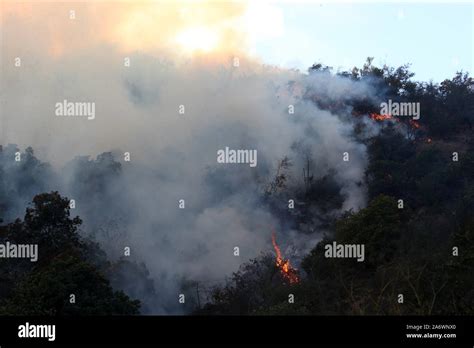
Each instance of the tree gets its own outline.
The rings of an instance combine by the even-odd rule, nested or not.
[[[38,244],[38,261],[34,262],[24,259],[20,260],[14,259],[3,260],[0,264],[0,296],[0,313],[11,315],[79,315],[138,314],[141,302],[132,300],[121,291],[114,291],[104,275],[109,264],[105,259],[105,255],[97,244],[81,239],[78,230],[82,220],[78,217],[70,218],[69,200],[60,196],[58,192],[40,194],[34,197],[32,206],[27,208],[24,221],[17,220],[5,226],[0,226],[0,242],[8,241],[18,244]],[[71,294],[75,295],[76,303],[71,303]]]
[[[264,314],[265,310],[273,306],[284,303],[288,303],[288,288],[292,289],[297,288],[297,285],[289,285],[284,283],[279,270],[275,264],[275,258],[269,254],[265,254],[242,265],[239,270],[233,274],[231,279],[223,286],[216,286],[213,290],[211,296],[211,302],[205,305],[203,309],[196,311],[196,314],[216,314],[235,315]]]
[[[47,264],[30,273],[27,277],[18,284],[12,296],[5,301],[4,305],[0,307],[0,312],[4,315],[129,315],[139,314],[140,301],[132,300],[121,291],[113,291],[108,281],[97,268],[86,262],[77,256],[66,253],[56,257]],[[74,296],[74,303],[71,303],[72,296]]]

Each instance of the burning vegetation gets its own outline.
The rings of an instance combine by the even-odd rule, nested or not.
[[[283,278],[290,284],[299,283],[299,278],[297,269],[293,268],[289,260],[282,257],[281,251],[276,242],[276,237],[275,232],[272,232],[272,242],[274,249],[276,253],[276,265],[280,272]]]
[[[420,125],[417,121],[411,120],[409,120],[409,123],[412,128],[416,129],[420,129],[421,126]]]
[[[371,119],[376,121],[395,120],[396,122],[400,122],[401,121],[397,118],[396,118],[389,114],[382,114],[374,113],[370,113],[369,116]],[[409,124],[412,128],[417,129],[418,129],[421,127],[419,122],[416,121],[412,119],[409,120]]]
[[[383,122],[389,120],[394,121],[398,124],[402,124],[406,126],[407,132],[413,136],[414,136],[414,132],[419,131],[417,130],[422,130],[420,123],[412,119],[409,119],[408,122],[401,122],[401,120],[397,117],[392,116],[394,115],[389,114],[369,113],[369,117],[373,120],[377,122]]]
[[[390,119],[394,119],[390,114],[386,114],[370,113],[370,118],[376,121],[382,121]]]

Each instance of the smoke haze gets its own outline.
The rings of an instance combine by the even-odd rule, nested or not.
[[[266,185],[273,180],[280,160],[288,155],[294,165],[288,170],[294,186],[303,185],[302,171],[310,155],[312,173],[316,180],[330,174],[340,187],[344,200],[342,208],[330,214],[364,207],[366,195],[363,180],[367,160],[365,146],[356,140],[349,101],[356,99],[376,99],[374,91],[366,84],[323,73],[305,74],[264,65],[256,58],[244,54],[245,35],[236,29],[245,9],[242,4],[224,5],[213,10],[202,8],[194,15],[195,8],[168,5],[126,4],[110,7],[75,3],[77,20],[71,23],[68,4],[17,5],[8,3],[2,11],[3,51],[1,94],[1,144],[17,144],[21,150],[32,145],[36,157],[52,166],[39,163],[21,169],[13,160],[16,149],[11,145],[2,152],[2,197],[11,207],[4,219],[22,217],[26,205],[36,193],[55,190],[76,201],[76,214],[83,218],[83,232],[93,236],[113,260],[120,257],[125,246],[130,246],[132,259],[145,263],[160,298],[141,298],[156,313],[179,313],[180,309],[166,304],[177,298],[181,279],[221,281],[246,261],[272,249],[270,225],[278,231],[280,244],[301,250],[313,248],[324,230],[310,235],[280,225],[279,218],[261,201]],[[193,13],[193,27],[209,22],[221,34],[217,40],[220,46],[215,52],[178,52],[172,39],[189,26],[189,12]],[[216,153],[227,146],[232,149],[257,149],[259,163],[255,169],[243,164],[217,164]],[[64,101],[96,103],[95,120],[78,117],[56,117],[54,104]],[[308,94],[347,105],[336,113],[318,108]],[[26,188],[21,181],[26,169],[36,180]],[[152,30],[148,12],[157,14],[158,29]],[[342,160],[344,151],[350,154],[350,165]],[[21,68],[14,66],[14,57],[21,57]],[[130,152],[130,162],[124,161],[124,152]],[[178,202],[185,199],[185,209],[179,209]],[[130,58],[130,67],[124,67],[124,58]],[[240,250],[240,257],[233,256],[236,245]],[[289,105],[294,105],[294,114],[289,113]],[[134,25],[142,25],[142,34]],[[181,104],[186,111],[179,114]],[[234,66],[236,56],[240,66]]]

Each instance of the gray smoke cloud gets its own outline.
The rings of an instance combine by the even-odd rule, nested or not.
[[[325,214],[337,214],[350,209],[357,210],[365,206],[364,170],[367,162],[365,146],[354,137],[354,123],[349,104],[336,113],[318,108],[308,95],[344,104],[351,100],[373,98],[376,93],[366,84],[325,73],[306,74],[265,66],[251,60],[241,59],[239,68],[223,64],[206,64],[191,60],[186,64],[176,64],[170,60],[144,53],[130,55],[131,67],[123,67],[123,55],[112,47],[98,46],[54,59],[42,54],[24,60],[20,69],[10,64],[3,65],[1,92],[2,144],[15,143],[22,149],[32,145],[37,157],[53,166],[36,173],[39,184],[30,189],[21,191],[12,165],[13,147],[2,154],[3,187],[19,187],[1,196],[13,207],[7,218],[21,216],[25,206],[35,193],[55,189],[77,202],[75,213],[84,220],[83,231],[96,239],[112,259],[118,259],[127,245],[131,248],[131,258],[145,264],[159,296],[142,292],[142,299],[153,313],[182,313],[176,299],[183,279],[205,282],[222,281],[247,260],[272,249],[270,225],[276,229],[280,244],[298,250],[300,255],[312,248],[321,237],[322,230],[309,235],[280,224],[279,216],[262,202],[265,188],[274,177],[280,160],[287,155],[294,165],[288,169],[290,191],[303,185],[302,171],[309,155],[311,159],[311,170],[315,179],[330,175],[341,188],[343,207]],[[258,166],[252,169],[248,164],[219,164],[216,159],[217,151],[227,146],[232,149],[254,149],[258,151]],[[64,100],[76,102],[95,102],[96,119],[55,116],[55,104]],[[124,152],[130,152],[131,162],[124,161]],[[349,153],[350,162],[343,162],[343,152]],[[180,209],[177,202],[185,199],[185,209]],[[179,114],[179,105],[185,105],[185,114]],[[241,256],[234,256],[234,247],[239,247]],[[294,106],[294,114],[288,112],[290,104]],[[8,58],[14,53],[6,50]],[[127,289],[134,285],[122,284]]]

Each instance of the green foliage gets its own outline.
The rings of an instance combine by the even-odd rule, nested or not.
[[[206,304],[203,309],[196,312],[196,314],[229,314],[233,315],[252,314],[263,314],[270,306],[279,305],[288,301],[288,289],[296,288],[295,286],[287,284],[281,275],[279,270],[276,266],[274,256],[266,254],[256,259],[250,261],[242,265],[238,272],[235,272],[231,278],[224,287],[215,287],[211,294],[212,299],[211,303]]]
[[[402,210],[398,209],[397,203],[393,198],[386,196],[380,196],[370,202],[367,208],[363,209],[356,214],[352,214],[339,220],[336,224],[335,233],[335,239],[338,243],[351,244],[365,244],[366,258],[364,264],[368,267],[375,267],[382,263],[388,262],[392,260],[397,249],[397,243],[402,232],[403,222]]]
[[[130,300],[122,291],[113,291],[108,281],[95,267],[79,258],[71,255],[61,255],[42,267],[29,274],[17,287],[13,295],[0,308],[0,313],[8,315],[131,315],[139,313],[140,304],[139,300]],[[75,294],[75,303],[70,303],[70,294]]]
[[[69,200],[60,196],[57,192],[39,194],[33,198],[33,207],[26,208],[26,213],[24,219],[22,234],[15,234],[15,240],[29,243],[38,244],[40,249],[46,254],[55,253],[59,252],[68,248],[80,248],[81,244],[78,233],[78,227],[82,222],[79,217],[70,218],[70,213]]]
[[[300,188],[294,184],[288,170],[293,165],[289,157],[283,157],[271,182],[267,185],[262,199],[285,226],[301,231],[316,231],[323,227],[327,233],[301,261],[301,282],[289,286],[276,266],[274,255],[263,255],[242,265],[223,286],[216,286],[211,293],[211,301],[197,310],[196,314],[292,315],[319,314],[389,314],[393,315],[446,314],[474,314],[474,142],[473,138],[474,110],[474,81],[467,73],[459,72],[451,79],[438,84],[414,81],[408,65],[395,68],[373,66],[373,58],[368,58],[363,67],[337,73],[340,77],[365,82],[379,94],[377,100],[367,99],[352,101],[353,114],[358,116],[380,111],[379,100],[419,102],[421,106],[420,131],[410,130],[407,119],[384,126],[377,136],[367,140],[359,129],[358,140],[366,143],[369,163],[365,174],[369,200],[366,208],[332,217],[331,212],[342,207],[344,198],[332,172],[321,178],[313,177],[311,149],[299,144],[293,145],[295,154],[305,156],[306,163]],[[0,241],[39,244],[40,259],[36,264],[25,260],[0,260],[0,314],[49,315],[89,315],[138,314],[140,302],[111,287],[123,283],[126,273],[133,273],[142,287],[130,286],[125,292],[138,297],[154,291],[146,267],[122,260],[111,265],[98,245],[79,237],[80,217],[70,217],[69,200],[52,191],[36,195],[24,218],[0,227]],[[8,201],[8,197],[31,198],[36,187],[46,190],[45,183],[51,174],[49,168],[37,160],[31,148],[26,149],[21,162],[7,169],[4,160],[19,150],[12,146],[0,149],[0,215],[9,217],[18,207]],[[109,152],[93,160],[79,158],[69,165],[76,168],[74,197],[85,199],[111,189],[109,183],[120,174],[121,166]],[[348,259],[325,258],[325,245],[334,241],[340,244],[364,244],[366,253],[364,262]],[[304,98],[323,109],[333,111],[348,107],[312,94],[308,89]],[[315,63],[309,70],[309,74],[332,74],[332,67]],[[291,198],[296,200],[296,209],[289,211],[284,203]],[[206,180],[225,180],[219,171],[215,171]],[[460,162],[451,161],[452,151],[459,152]],[[69,303],[70,294],[76,294],[76,304]],[[396,202],[403,198],[405,208],[399,209]],[[295,303],[288,303],[289,292],[295,296]],[[397,302],[399,294],[404,295],[404,303]],[[453,255],[453,247],[459,248],[459,256]],[[226,193],[216,191],[216,200]],[[239,187],[226,186],[228,190],[237,191]],[[330,216],[326,222],[319,215]],[[432,138],[429,144],[425,141],[426,136]]]
[[[121,291],[114,291],[103,274],[109,265],[102,250],[94,243],[82,239],[78,231],[81,221],[79,217],[70,218],[69,200],[60,196],[58,192],[40,194],[34,197],[32,206],[27,208],[24,221],[17,220],[13,223],[0,227],[0,242],[8,241],[18,244],[38,244],[38,262],[32,262],[26,259],[9,259],[0,261],[0,314],[11,315],[80,315],[139,314],[140,301],[132,300]],[[69,294],[75,294],[76,304],[69,303]]]
[[[357,212],[347,212],[331,225],[327,234],[301,262],[302,280],[290,289],[270,285],[268,274],[250,271],[253,277],[250,283],[243,273],[237,273],[232,283],[216,289],[212,303],[206,306],[208,314],[261,314],[265,315],[296,314],[419,315],[474,314],[474,143],[473,138],[474,106],[474,80],[465,73],[459,72],[453,79],[444,81],[440,84],[415,82],[407,64],[396,69],[385,66],[381,68],[373,66],[373,59],[369,57],[363,67],[337,74],[344,78],[365,81],[380,92],[382,100],[421,102],[420,131],[402,131],[408,125],[406,120],[384,126],[377,136],[367,140],[367,147],[369,162],[366,172],[366,183],[369,194],[368,206]],[[330,182],[331,176],[314,181],[308,169],[306,185],[299,199],[306,204],[289,217],[316,229],[320,226],[310,217],[312,212],[337,206],[339,189]],[[359,263],[354,259],[325,258],[325,245],[335,241],[339,244],[363,244],[365,248],[365,261]],[[379,111],[379,106],[369,99],[354,101],[353,114],[357,116]],[[330,74],[333,68],[316,63],[309,69],[310,73]],[[312,96],[307,97],[319,106],[330,110],[332,106]],[[295,294],[295,303],[290,305],[284,295]],[[450,157],[454,151],[458,152],[460,160],[454,163]],[[403,209],[398,209],[398,199],[403,199]],[[252,270],[256,267],[253,262],[244,266]],[[288,197],[297,196],[298,192],[287,192]],[[398,302],[400,293],[405,298],[403,303]],[[453,255],[456,246],[460,255]]]

